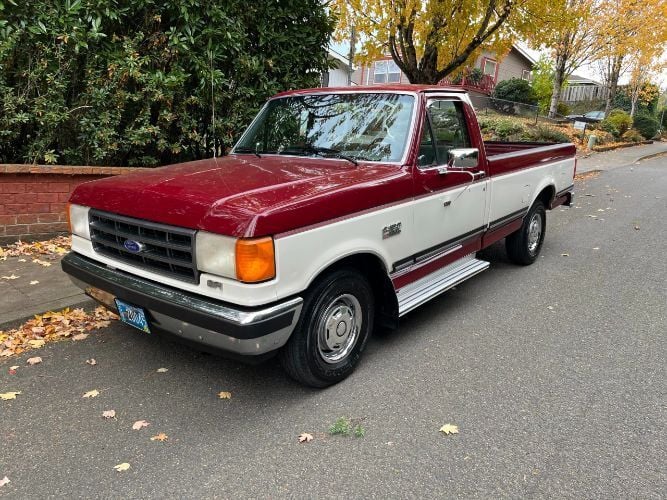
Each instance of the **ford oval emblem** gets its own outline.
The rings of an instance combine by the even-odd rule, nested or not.
[[[144,250],[145,250],[146,246],[146,245],[137,241],[128,239],[129,240],[125,240],[124,245],[125,249],[132,253],[139,253]]]

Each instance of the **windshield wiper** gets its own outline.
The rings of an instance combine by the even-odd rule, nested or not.
[[[257,149],[255,149],[248,147],[236,147],[233,152],[236,153],[250,153],[255,155],[259,158],[261,158],[261,156]]]
[[[356,166],[358,166],[358,162],[355,158],[340,152],[339,150],[335,149],[310,145],[294,147],[281,151],[281,154],[299,153],[300,152],[307,154],[312,154],[324,157],[332,157],[346,160],[352,163]]]

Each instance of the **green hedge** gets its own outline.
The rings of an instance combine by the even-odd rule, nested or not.
[[[38,162],[69,164],[158,165],[212,156],[214,145],[219,152],[230,146],[267,97],[283,89],[317,86],[320,72],[327,70],[326,46],[334,25],[320,0],[279,0],[258,2],[195,0],[0,0],[0,162]],[[215,102],[216,126],[212,131],[212,102]]]

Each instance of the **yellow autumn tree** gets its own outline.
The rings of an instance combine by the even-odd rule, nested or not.
[[[554,71],[552,93],[549,109],[549,117],[554,118],[557,113],[557,108],[565,81],[578,68],[591,59],[595,46],[595,35],[599,22],[595,12],[596,0],[566,0],[558,5],[548,4],[548,18],[552,20],[543,26],[542,30],[529,41],[532,46],[550,50],[553,61]]]
[[[667,2],[663,0],[602,0],[598,8],[603,21],[596,34],[597,50],[596,58],[603,69],[603,78],[607,87],[607,93],[605,111],[609,113],[618,89],[618,82],[622,72],[633,66],[650,64],[661,56],[667,47]]]
[[[565,0],[548,1],[544,0],[331,0],[330,6],[338,17],[337,38],[341,40],[348,36],[353,25],[361,43],[361,50],[357,58],[358,62],[367,63],[389,54],[411,83],[435,84],[476,57],[484,49],[500,55],[507,53],[516,39],[536,37],[544,24],[550,22],[550,12],[555,11],[554,6],[562,4]]]

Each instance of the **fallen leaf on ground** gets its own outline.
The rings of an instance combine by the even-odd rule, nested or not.
[[[9,368],[10,371],[16,371],[19,367],[18,365],[14,365]]]
[[[97,363],[95,359],[93,358],[86,360],[86,364],[88,364],[92,366],[95,366]]]
[[[22,263],[27,262],[27,260],[23,258],[19,258],[21,259],[18,259],[18,262]]]
[[[598,250],[601,248],[597,247],[593,247],[593,250]]]
[[[32,365],[38,364],[42,362],[42,358],[40,357],[31,357],[26,360],[27,364]]]
[[[640,230],[640,226],[639,225],[635,225],[634,228],[636,230]]]
[[[554,310],[554,307],[552,306],[547,306],[547,309],[550,310]]]
[[[114,467],[115,470],[119,472],[128,470],[130,468],[130,464],[128,463],[122,463],[115,466]]]
[[[15,354],[19,354],[28,349],[42,347],[45,342],[57,341],[69,337],[76,337],[80,334],[87,334],[91,331],[109,326],[111,320],[118,319],[117,315],[99,305],[93,312],[88,313],[82,309],[71,309],[67,308],[57,312],[51,311],[36,316],[19,327],[14,329],[0,332],[0,357],[7,357]]]
[[[33,285],[39,284],[39,281],[37,280],[33,280],[28,284]]]
[[[21,394],[21,392],[19,391],[11,391],[13,392],[1,393],[0,394],[0,399],[3,400],[11,400],[16,399],[16,396]]]
[[[150,438],[151,441],[158,441],[162,442],[167,440],[168,438],[168,436],[164,433],[159,433],[159,434]]]
[[[84,393],[82,397],[85,398],[93,398],[98,396],[99,395],[99,391],[95,389],[96,390],[87,391],[89,392]]]
[[[10,280],[14,280],[19,278],[21,276],[17,276],[14,274],[7,276],[2,276],[2,279]]]
[[[82,333],[70,337],[75,341],[78,341],[86,339],[88,336],[88,334]]]
[[[9,478],[6,475],[4,478],[0,480],[0,487],[4,486],[10,482]]]
[[[63,255],[71,249],[71,237],[59,236],[49,240],[33,242],[24,242],[20,241],[7,246],[4,249],[0,248],[0,255],[4,255],[12,257],[21,256],[54,256]],[[19,262],[25,262],[25,259],[19,259]]]
[[[438,430],[446,435],[454,434],[458,434],[459,433],[458,428],[458,426],[451,424],[445,424]]]
[[[307,433],[303,433],[299,435],[298,438],[299,443],[308,442],[312,441],[313,440],[313,436],[311,434]]]
[[[138,420],[140,421],[136,421],[132,426],[132,429],[135,430],[141,430],[141,429],[150,425],[150,423],[144,420]]]
[[[106,419],[115,418],[116,416],[116,411],[112,409],[113,410],[107,410],[103,411],[102,416]]]
[[[32,263],[36,263],[44,267],[50,267],[51,265],[51,263],[44,261],[40,259],[33,259]]]
[[[231,399],[231,392],[224,392],[224,391],[218,393],[218,398],[223,399]]]
[[[166,368],[158,368],[157,371],[159,373],[164,373],[168,372],[168,369]]]
[[[570,256],[569,255],[569,253],[562,253],[561,256],[566,257]]]

